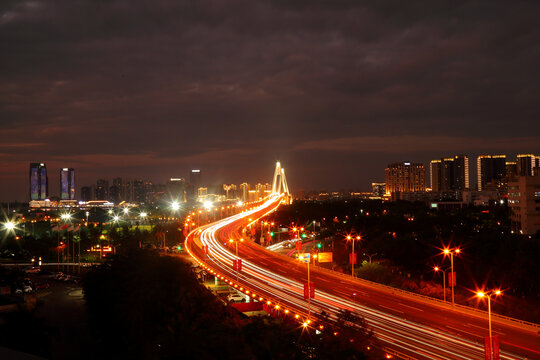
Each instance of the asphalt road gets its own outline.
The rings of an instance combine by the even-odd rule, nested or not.
[[[424,300],[409,294],[396,291],[348,276],[310,266],[310,280],[315,284],[316,294],[309,306],[303,297],[303,283],[307,281],[308,273],[306,264],[269,251],[250,241],[239,242],[238,251],[239,258],[243,260],[243,268],[236,283],[236,273],[232,268],[232,261],[235,257],[235,245],[228,243],[228,239],[238,239],[246,236],[239,230],[246,226],[249,218],[253,220],[277,208],[279,198],[252,212],[246,212],[204,227],[191,234],[187,241],[188,250],[196,257],[202,260],[219,274],[237,285],[276,305],[282,310],[289,310],[290,314],[298,314],[300,320],[314,320],[310,325],[316,325],[316,315],[323,310],[335,318],[340,309],[348,309],[363,316],[385,346],[413,358],[424,359],[480,359],[484,357],[483,342],[488,333],[487,315],[480,313],[473,314],[437,301]],[[540,359],[540,337],[538,329],[494,321],[492,334],[501,336],[501,359]],[[204,254],[201,247],[204,243],[208,246],[209,254]]]

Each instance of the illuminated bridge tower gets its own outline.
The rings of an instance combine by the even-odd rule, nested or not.
[[[277,162],[273,179],[272,188],[272,194],[285,194],[284,202],[287,204],[292,204],[292,197],[289,191],[285,175],[285,169],[281,167],[280,162]]]

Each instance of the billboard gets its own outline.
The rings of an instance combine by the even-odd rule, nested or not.
[[[331,252],[322,252],[318,253],[318,261],[319,263],[328,262],[333,262],[333,253]]]

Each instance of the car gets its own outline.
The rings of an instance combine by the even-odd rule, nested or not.
[[[48,283],[39,283],[35,284],[35,289],[38,290],[46,289],[50,287],[50,284]]]
[[[245,296],[240,294],[236,292],[232,293],[227,296],[227,300],[230,302],[244,302],[246,301]]]

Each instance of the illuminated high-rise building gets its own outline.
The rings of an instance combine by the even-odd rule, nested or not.
[[[506,176],[506,155],[480,155],[477,159],[477,182],[478,190],[480,191],[484,190],[487,184],[491,183],[500,184]]]
[[[453,189],[454,173],[454,158],[444,158],[441,162],[441,191],[449,191]]]
[[[177,201],[186,202],[186,186],[184,178],[170,178],[166,185],[166,190],[169,196],[172,200]]]
[[[75,200],[75,177],[73,168],[62,168],[60,171],[60,196],[61,200]]]
[[[386,184],[384,183],[372,183],[372,193],[374,197],[378,197],[382,198],[386,193]]]
[[[240,197],[243,202],[249,201],[248,200],[248,198],[250,189],[250,185],[247,183],[243,183],[239,185],[240,189]]]
[[[438,160],[432,160],[430,163],[430,188],[431,186],[432,191],[437,192],[441,191],[441,166],[442,164],[441,160],[436,159]]]
[[[535,155],[531,154],[520,154],[518,155],[517,156],[517,175],[520,176],[532,176],[533,174],[533,169],[536,165],[536,159]]]
[[[430,184],[432,191],[436,192],[443,191],[447,191],[464,190],[469,188],[469,164],[468,157],[464,155],[457,155],[453,157],[433,160],[430,163]]]
[[[453,184],[452,189],[457,190],[462,190],[469,189],[470,185],[469,176],[469,161],[467,156],[463,155],[456,155],[454,158],[454,162],[453,167],[454,165],[453,178]]]
[[[30,188],[30,200],[45,200],[48,196],[48,182],[47,171],[45,163],[31,163],[30,166],[29,176]]]
[[[506,171],[506,175],[508,179],[511,179],[517,176],[517,162],[507,162],[505,163]]]
[[[405,162],[400,163],[395,163],[389,164],[385,170],[386,184],[386,192],[389,194],[396,192],[407,192],[426,191],[426,176],[424,164]]]
[[[196,169],[192,169],[190,173],[190,184],[194,186],[195,189],[197,189],[202,186],[201,171],[202,170]]]

